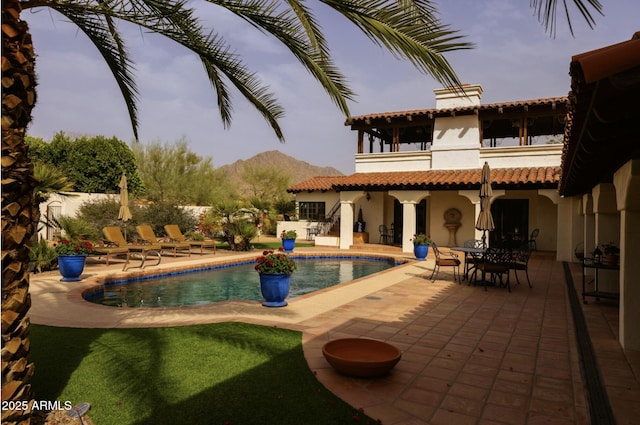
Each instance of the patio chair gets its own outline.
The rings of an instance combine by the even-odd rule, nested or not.
[[[321,234],[322,225],[317,225],[315,226],[311,226],[306,228],[307,233],[306,238],[306,240],[312,240],[317,236]]]
[[[148,255],[157,256],[157,261],[154,265],[158,265],[162,259],[159,252],[161,249],[161,244],[128,244],[125,239],[119,227],[115,226],[108,226],[103,228],[103,234],[109,243],[116,247],[125,248],[128,250],[127,259],[123,267],[124,272],[127,268],[132,255],[137,255],[141,262],[140,267],[141,269],[145,267],[145,262]]]
[[[189,243],[192,248],[199,248],[201,256],[203,254],[205,248],[212,248],[215,255],[216,251],[216,242],[213,240],[203,240],[199,241],[186,238],[182,233],[178,225],[174,224],[169,224],[164,226],[166,232],[168,236],[172,241],[179,242],[184,242]]]
[[[435,263],[433,271],[431,276],[432,282],[436,280],[441,266],[449,267],[450,266],[453,268],[454,282],[457,278],[460,283],[461,281],[459,271],[459,267],[461,263],[456,253],[450,252],[441,252],[438,248],[434,241],[431,244],[431,249],[433,250],[435,258]]]
[[[389,231],[386,225],[379,225],[379,230],[380,236],[379,243],[387,245],[387,244],[391,244],[392,240],[392,235]]]
[[[495,285],[499,279],[499,286],[502,287],[506,286],[509,292],[511,292],[509,277],[512,260],[512,255],[511,250],[495,248],[492,247],[487,249],[478,263],[474,271],[472,276],[474,284],[482,284],[487,291],[487,286],[491,286]],[[482,275],[482,280],[478,281],[476,276],[478,271],[480,271]],[[503,282],[503,277],[506,273],[506,281]],[[486,281],[486,275],[488,274],[490,280]]]
[[[514,270],[514,273],[516,277],[517,284],[520,284],[518,275],[517,271],[519,270],[524,271],[526,276],[529,287],[532,288],[528,273],[528,264],[531,254],[531,249],[530,245],[526,244],[512,251],[512,260],[510,264],[510,269]]]
[[[145,242],[153,244],[154,243],[159,243],[162,251],[167,250],[171,251],[173,253],[173,257],[176,257],[178,251],[186,251],[190,257],[191,253],[191,246],[188,242],[164,241],[161,239],[157,238],[151,226],[149,225],[139,225],[135,227],[138,234]]]
[[[530,237],[529,238],[528,243],[532,250],[537,250],[536,240],[538,236],[540,231],[539,228],[535,228],[531,233]]]
[[[465,255],[464,276],[468,279],[470,271],[475,268],[477,264],[481,259],[481,255],[473,253],[466,253]],[[463,245],[466,248],[484,248],[483,240],[474,239],[466,240]]]

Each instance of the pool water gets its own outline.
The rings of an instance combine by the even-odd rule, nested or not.
[[[126,307],[172,307],[202,305],[229,300],[262,300],[260,289],[259,276],[252,263],[221,267],[200,271],[169,275],[157,278],[104,285],[104,289],[85,295],[87,301],[109,306]],[[396,265],[391,259],[316,259],[296,258],[297,268],[291,278],[289,298],[295,297],[356,279],[385,270]]]

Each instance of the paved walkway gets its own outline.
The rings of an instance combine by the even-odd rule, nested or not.
[[[531,289],[524,283],[514,287],[510,294],[504,289],[475,287],[453,283],[451,274],[443,269],[435,282],[428,280],[434,261],[415,262],[336,288],[290,300],[288,308],[268,309],[255,302],[227,302],[209,306],[174,309],[119,309],[82,302],[80,294],[100,278],[120,276],[121,265],[88,264],[83,282],[71,284],[59,282],[57,272],[34,275],[31,282],[32,306],[30,315],[33,323],[61,326],[96,327],[129,327],[205,323],[236,320],[302,330],[304,352],[310,367],[325,386],[350,404],[387,425],[450,424],[590,424],[590,412],[581,369],[581,362],[563,268],[551,254],[535,253],[530,262]],[[623,352],[617,341],[617,304],[606,301],[582,305],[601,373],[617,424],[640,424],[640,352]],[[402,359],[389,376],[376,379],[349,378],[336,373],[322,357],[321,348],[325,342],[342,337],[364,337],[388,341],[403,351]],[[190,258],[164,258],[161,266],[148,268],[147,273],[216,261],[233,261],[247,256],[220,251],[215,255],[194,255]],[[575,285],[581,283],[580,267],[570,265]],[[296,252],[317,251],[322,248],[296,248]]]

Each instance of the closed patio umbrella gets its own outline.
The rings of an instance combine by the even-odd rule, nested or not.
[[[127,174],[123,173],[119,184],[120,192],[120,207],[118,216],[118,220],[121,220],[124,224],[132,218],[132,215],[128,205],[128,192],[126,175]],[[126,241],[126,223],[124,229],[124,236]]]
[[[490,168],[486,161],[483,167],[481,176],[480,199],[480,205],[481,209],[476,223],[475,228],[483,231],[483,235],[482,240],[485,247],[486,247],[486,232],[494,230],[495,226],[491,212],[490,205],[492,194]]]

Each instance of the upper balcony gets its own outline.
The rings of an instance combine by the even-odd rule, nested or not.
[[[477,147],[473,149],[465,149],[453,148],[449,150],[441,150],[434,154],[440,158],[440,162],[446,164],[446,169],[481,168],[486,160],[494,167],[502,168],[559,166],[561,162],[563,145],[558,143],[521,146]],[[362,173],[408,171],[421,171],[435,169],[443,169],[443,167],[434,167],[432,159],[434,153],[430,150],[421,151],[360,153],[355,155],[355,173]]]
[[[480,168],[486,159],[495,167],[544,166],[558,166],[561,161],[562,144],[568,101],[566,97],[550,98],[482,105],[475,101],[471,102],[463,95],[458,95],[459,103],[455,103],[456,95],[447,90],[438,90],[438,103],[447,107],[430,109],[380,113],[348,118],[346,124],[358,132],[358,137],[355,172],[406,171],[436,169],[457,169]],[[477,101],[481,92],[480,86],[465,86],[468,95]],[[446,94],[446,102],[441,98]]]

